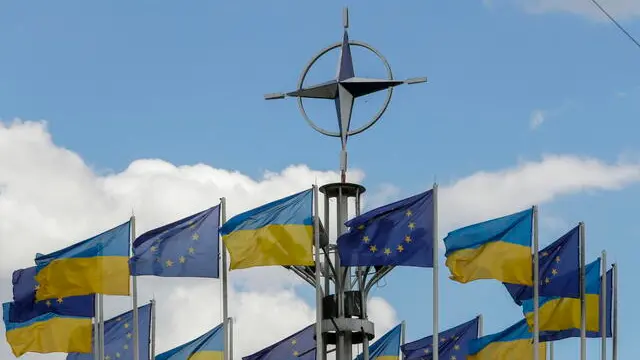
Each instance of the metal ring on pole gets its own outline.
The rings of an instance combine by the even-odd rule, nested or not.
[[[386,98],[382,107],[372,119],[361,127],[354,130],[349,130],[347,134],[349,137],[360,133],[368,129],[378,121],[386,110],[391,100],[393,92],[393,87],[388,87]],[[304,69],[298,83],[298,91],[302,90],[304,85],[304,81],[311,68],[319,59],[330,51],[342,46],[342,42],[337,42],[321,50],[318,54],[314,56]],[[298,97],[298,106],[301,113],[306,122],[314,129],[324,135],[334,137],[340,137],[341,135],[339,131],[329,131],[322,128],[317,125],[310,119],[305,110],[302,97]],[[349,41],[350,45],[358,46],[366,49],[374,53],[383,63],[386,69],[388,80],[393,80],[393,76],[391,68],[385,57],[378,51],[367,43],[359,41]]]

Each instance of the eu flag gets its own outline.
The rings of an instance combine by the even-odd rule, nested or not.
[[[28,268],[14,271],[12,280],[13,284],[13,302],[10,307],[9,322],[21,323],[32,319],[44,314],[51,313],[59,315],[68,316],[85,317],[89,318],[94,317],[94,295],[76,296],[47,300],[36,302],[35,296],[38,285],[35,279],[36,271],[36,266]]]
[[[133,314],[132,310],[104,322],[104,360],[134,360]],[[138,308],[138,327],[139,349],[139,360],[149,359],[150,330],[152,305],[148,304]],[[94,354],[68,353],[66,360],[94,360]]]
[[[579,249],[580,237],[580,225],[578,225],[560,238],[539,252],[539,296],[557,296],[578,298],[580,294],[579,284],[574,281],[573,274],[580,265]],[[533,287],[522,285],[503,283],[517,305],[522,305],[522,301],[532,299],[533,297]]]
[[[219,278],[219,220],[220,206],[218,205],[170,224],[148,231],[137,238],[133,244],[133,256],[130,260],[131,275],[135,276],[146,275],[165,277],[186,277]]]
[[[433,267],[434,223],[435,208],[434,203],[434,190],[425,192],[370,211],[346,222],[345,225],[350,228],[349,232],[340,236],[337,241],[342,266],[400,266]]]
[[[469,342],[478,338],[479,322],[479,316],[472,320],[439,333],[438,350],[439,358],[446,359],[466,359],[469,352]],[[402,345],[401,349],[404,356],[404,360],[431,360],[433,352],[432,343],[433,345],[433,336],[430,336]]]
[[[243,357],[242,360],[268,360],[272,359],[285,360],[315,360],[316,355],[315,346],[316,348],[315,335],[315,324],[312,324],[292,335],[270,346],[251,355]]]

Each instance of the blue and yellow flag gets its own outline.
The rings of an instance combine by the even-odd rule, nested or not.
[[[444,240],[446,248],[446,265],[450,271],[452,280],[463,283],[481,279],[493,279],[512,284],[532,285],[532,253],[531,249],[533,208],[517,213],[461,228],[450,232]]]
[[[529,330],[525,318],[517,323],[499,333],[485,336],[471,341],[469,345],[469,354],[466,360],[533,360],[533,335]],[[546,343],[539,343],[539,353],[538,360],[546,360]]]
[[[270,203],[233,217],[220,228],[220,233],[231,257],[230,269],[241,269],[259,266],[282,265],[290,265],[309,266],[315,264],[312,257],[313,237],[313,218],[312,213],[313,193],[310,189]]]
[[[130,295],[129,259],[130,235],[130,221],[94,237],[47,255],[38,254],[35,259],[37,270],[36,280],[39,286],[36,292],[36,300],[42,300],[53,299],[63,297],[97,294],[116,295]]]
[[[221,324],[199,337],[187,343],[156,356],[155,360],[223,360],[224,342],[224,333],[223,324]]]
[[[579,327],[557,331],[540,331],[540,341],[555,341],[570,338],[581,337],[581,331]],[[606,337],[612,337],[612,308],[613,300],[612,302],[613,288],[613,270],[610,269],[607,273],[607,295],[606,302],[607,300],[606,315]],[[590,331],[588,328],[586,334],[587,338],[601,338],[601,331]],[[599,308],[598,315],[600,320],[602,318],[602,313],[604,309]],[[590,311],[594,311],[588,307],[587,310],[587,318],[589,319],[590,315]],[[571,311],[576,311],[572,309]]]
[[[104,322],[104,360],[134,360],[134,343],[133,328],[134,324],[133,311],[129,311]],[[138,308],[138,319],[139,359],[144,360],[149,359],[150,330],[152,307],[151,303]],[[71,353],[67,355],[67,360],[93,360],[95,355],[91,354]]]
[[[478,338],[479,322],[480,317],[477,317],[472,320],[454,327],[443,332],[439,333],[439,343],[438,350],[439,358],[448,360],[450,359],[465,360],[469,352],[469,345],[471,341]],[[433,336],[430,336],[402,345],[401,349],[404,356],[404,360],[431,360],[433,352],[432,341],[433,343]]]
[[[219,278],[219,226],[220,206],[216,206],[167,225],[148,231],[137,238],[133,244],[133,256],[130,261],[131,275],[137,276],[144,275],[150,275],[164,277],[186,277]]]
[[[17,323],[24,322],[48,313],[76,317],[85,317],[92,318],[95,314],[95,300],[94,295],[77,296],[47,300],[36,302],[35,296],[38,285],[35,279],[36,271],[36,267],[25,268],[14,271],[12,279],[13,285],[13,302],[10,307],[9,321]]]
[[[18,357],[28,352],[42,353],[69,352],[75,352],[90,353],[92,344],[92,318],[66,316],[50,313],[43,314],[22,322],[14,322],[10,321],[11,308],[13,303],[3,303],[3,317],[6,333],[6,339],[11,348],[14,355]]]
[[[539,259],[539,296],[550,296],[579,297],[580,293],[579,285],[571,278],[580,265],[580,255],[579,251],[580,235],[580,226],[577,226],[538,253]],[[505,286],[517,305],[522,305],[522,300],[533,299],[533,287],[513,284],[504,283]]]
[[[401,333],[401,324],[399,324],[381,337],[369,347],[369,360],[399,360]],[[355,360],[363,360],[363,354],[359,354]]]
[[[387,265],[400,266],[433,267],[434,225],[434,207],[433,190],[416,195],[370,211],[344,223],[351,230],[340,236],[337,241],[342,266],[383,266]]]
[[[581,321],[581,303],[579,298],[557,297],[539,297],[539,331],[558,331],[574,329],[580,329]],[[601,261],[598,257],[598,259],[587,265],[585,269],[585,274],[586,294],[585,301],[587,313],[586,324],[587,331],[599,332],[600,326],[600,290],[601,285],[600,272]],[[527,300],[523,302],[523,311],[530,327],[533,328],[533,318],[534,314],[533,305],[533,300]],[[575,269],[571,277],[574,283],[580,283],[579,269]]]
[[[274,344],[251,355],[243,357],[242,360],[315,360],[316,356],[315,328],[315,324],[313,324]]]

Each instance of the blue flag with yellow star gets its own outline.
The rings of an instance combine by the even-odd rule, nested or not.
[[[39,301],[37,303],[35,298],[38,285],[35,279],[36,271],[36,267],[25,268],[14,271],[12,279],[13,285],[13,303],[11,303],[9,315],[9,321],[19,323],[27,321],[47,313],[52,313],[67,316],[85,317],[89,318],[93,317],[95,313],[94,301],[94,295],[77,296]]]
[[[104,322],[104,360],[134,360],[133,309]],[[138,322],[139,360],[149,359],[150,330],[152,305],[148,304],[138,308]],[[94,360],[94,354],[68,353],[66,360]]]
[[[340,236],[337,241],[342,266],[383,266],[387,265],[398,266],[433,267],[434,225],[435,210],[433,189],[370,211],[346,222],[345,225],[350,228],[348,232]]]
[[[557,296],[577,298],[581,295],[579,286],[572,277],[576,270],[580,265],[580,255],[579,251],[580,235],[580,225],[576,227],[539,252],[539,296]],[[522,305],[522,302],[533,298],[533,287],[522,285],[504,283],[507,290],[518,305]]]
[[[469,343],[478,338],[479,326],[479,316],[472,320],[439,333],[439,341],[438,350],[439,358],[455,360],[462,360],[466,359],[469,352]],[[433,349],[432,344],[433,340],[433,336],[429,336],[403,345],[402,344],[401,349],[404,356],[404,360],[432,360]]]
[[[133,256],[130,260],[131,275],[135,276],[146,275],[165,277],[186,277],[219,278],[219,221],[220,207],[219,205],[167,225],[148,231],[137,238],[133,244]]]
[[[315,328],[315,324],[312,324],[290,336],[270,346],[251,355],[243,357],[242,360],[268,360],[272,359],[285,360],[315,360],[316,356]]]

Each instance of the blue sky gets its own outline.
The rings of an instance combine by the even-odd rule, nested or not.
[[[314,4],[290,1],[178,2],[140,0],[112,2],[51,1],[4,2],[0,14],[0,119],[47,119],[54,142],[79,154],[96,172],[122,171],[136,158],[160,158],[175,164],[203,163],[257,177],[267,170],[279,171],[290,164],[306,164],[315,169],[334,170],[338,168],[339,141],[316,134],[300,118],[293,100],[265,102],[262,94],[294,89],[303,66],[321,48],[341,39],[341,7],[351,7],[351,38],[371,43],[387,57],[397,78],[429,76],[429,84],[399,87],[386,114],[372,130],[349,141],[350,166],[366,171],[365,185],[373,189],[389,183],[401,190],[398,196],[422,191],[436,179],[444,184],[481,171],[492,172],[514,167],[522,160],[538,161],[545,154],[577,155],[614,163],[620,160],[636,165],[640,159],[637,138],[640,103],[639,50],[607,22],[567,11],[533,13],[518,4],[471,2],[325,2]],[[595,257],[603,247],[621,267],[621,358],[630,357],[634,350],[630,341],[639,315],[632,307],[635,294],[632,274],[639,232],[635,224],[640,188],[632,184],[617,192],[588,191],[560,197],[540,208],[569,228],[580,220],[587,222],[589,258]],[[498,283],[487,282],[459,285],[447,280],[445,267],[441,268],[441,329],[459,324],[481,312],[485,314],[485,333],[496,332],[518,320],[521,313]],[[409,319],[408,340],[431,335],[431,271],[400,269],[387,278],[387,286],[375,292],[391,301],[401,319]],[[356,74],[382,76],[380,65],[363,53],[355,52]],[[310,112],[322,125],[333,126],[335,117],[331,104],[312,104]],[[577,359],[578,341],[566,340],[556,346],[559,358]],[[355,110],[354,123],[359,123],[375,110],[381,97],[376,96]],[[324,80],[335,73],[335,62],[331,58],[311,74],[311,80]],[[564,232],[562,227],[542,227],[541,244],[545,245]],[[640,21],[631,17],[622,22],[630,32],[640,37]],[[530,120],[540,113],[544,121],[534,130]],[[590,339],[590,350],[597,355],[598,341]],[[416,274],[424,275],[424,281],[415,282]],[[554,174],[530,175],[554,178]]]

